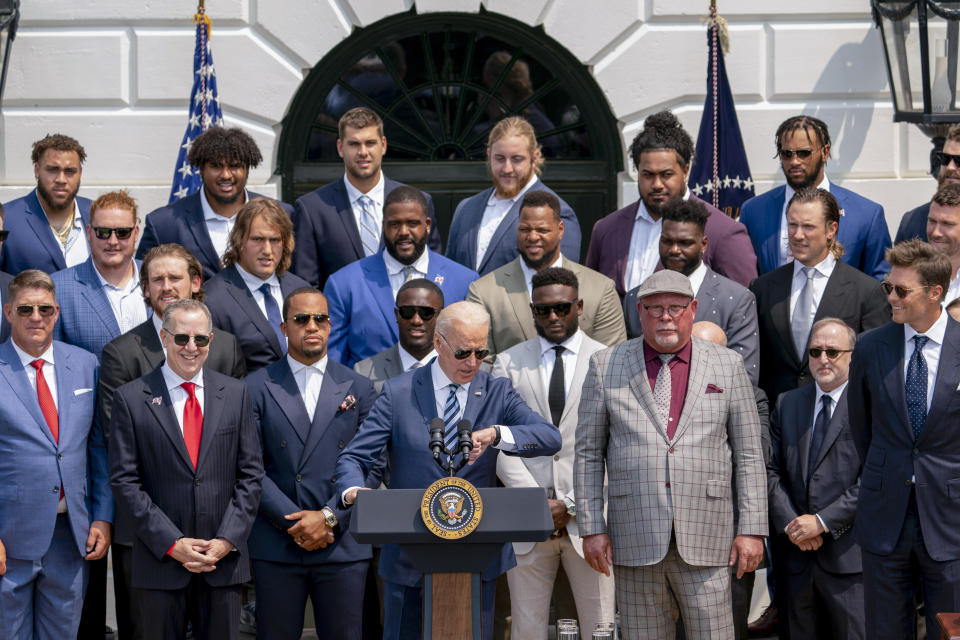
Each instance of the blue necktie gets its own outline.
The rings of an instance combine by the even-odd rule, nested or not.
[[[268,321],[276,334],[283,354],[287,353],[287,342],[281,328],[282,319],[280,310],[275,300],[270,291],[270,284],[264,283],[258,290],[262,293],[264,300],[266,313]]]
[[[915,348],[908,364],[905,387],[908,414],[915,441],[919,436],[925,424],[927,412],[927,386],[928,368],[922,351],[929,338],[925,336],[917,335],[913,337]]]
[[[810,444],[808,466],[808,481],[813,472],[816,460],[823,442],[825,431],[830,418],[830,413],[831,397],[826,394],[822,396],[822,407],[815,420]]]
[[[460,410],[460,405],[455,393],[461,386],[453,383],[449,385],[450,390],[445,403],[443,416],[444,422],[444,440],[446,448],[451,457],[456,457],[457,449],[458,434],[456,428],[458,414]]]
[[[360,232],[361,240],[366,256],[370,256],[375,254],[379,251],[380,237],[379,226],[376,221],[373,210],[373,200],[365,195],[358,199],[361,207],[360,226]]]

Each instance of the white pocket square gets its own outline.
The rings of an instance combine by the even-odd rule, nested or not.
[[[76,389],[74,392],[74,396],[78,396],[82,394],[91,392],[94,390],[91,388],[85,388],[83,389]]]

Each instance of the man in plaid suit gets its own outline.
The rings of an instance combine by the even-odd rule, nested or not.
[[[760,437],[760,425],[752,386],[738,353],[690,336],[697,305],[688,278],[677,272],[662,269],[648,278],[636,293],[644,335],[593,355],[582,392],[576,436],[574,476],[577,511],[585,558],[595,570],[607,573],[611,564],[616,564],[615,581],[624,638],[673,638],[677,616],[682,614],[688,638],[733,639],[729,566],[737,565],[737,577],[756,568],[762,556],[762,537],[768,533],[766,487]],[[607,521],[604,517],[604,475],[608,477]],[[738,500],[731,499],[734,485]]]

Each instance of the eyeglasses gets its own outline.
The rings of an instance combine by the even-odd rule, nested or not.
[[[672,318],[675,318],[679,316],[689,307],[690,303],[683,305],[676,304],[666,307],[658,305],[643,305],[644,310],[654,319],[658,319],[662,317],[665,312]]]
[[[820,149],[799,149],[795,150],[781,149],[777,152],[781,159],[790,160],[794,157],[804,160],[810,157],[814,152]]]
[[[118,227],[120,228],[102,227],[93,227],[94,234],[98,240],[109,240],[112,234],[116,234],[117,240],[125,240],[129,238],[134,230],[134,227]]]
[[[428,306],[408,305],[396,306],[396,309],[401,318],[405,320],[411,320],[415,315],[419,315],[422,320],[426,322],[431,320],[440,310]]]
[[[563,302],[551,304],[530,304],[531,308],[534,315],[539,318],[548,318],[551,312],[555,313],[558,317],[562,318],[567,316],[573,306],[579,299],[576,299],[570,302]]]
[[[454,358],[460,360],[465,360],[472,354],[479,360],[483,360],[489,353],[489,349],[478,349],[474,350],[464,349],[458,349],[454,350]],[[443,340],[453,349],[448,340],[442,334],[438,333]]]
[[[315,313],[317,314],[300,313],[292,315],[293,322],[298,325],[304,325],[308,324],[309,320],[312,319],[319,325],[329,322],[330,318],[329,314]]]
[[[36,309],[42,317],[49,317],[53,315],[55,311],[55,305],[44,304],[32,305],[23,304],[16,307],[17,314],[22,317],[31,317]]]
[[[187,345],[192,337],[194,343],[198,348],[202,348],[208,346],[210,339],[210,335],[200,334],[192,336],[188,334],[168,334],[172,336],[175,344],[182,347]]]
[[[826,353],[828,360],[836,360],[842,353],[852,352],[852,349],[843,349],[827,348],[811,347],[808,352],[811,359],[819,359],[822,354]]]
[[[882,281],[880,286],[884,294],[888,296],[893,292],[896,292],[897,297],[901,299],[905,298],[910,292],[927,287],[923,286],[911,288],[907,288],[900,285],[894,285],[887,281]]]
[[[953,163],[955,167],[960,168],[960,155],[949,154],[939,151],[936,156],[940,165],[946,167]]]
[[[6,240],[10,232],[11,231],[7,229],[4,229],[0,230],[0,242],[2,242]]]

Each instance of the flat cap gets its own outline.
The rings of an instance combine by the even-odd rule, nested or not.
[[[655,272],[644,281],[637,290],[636,298],[639,300],[649,296],[657,294],[670,293],[677,294],[693,298],[694,295],[690,281],[688,277],[677,271],[663,269]]]

